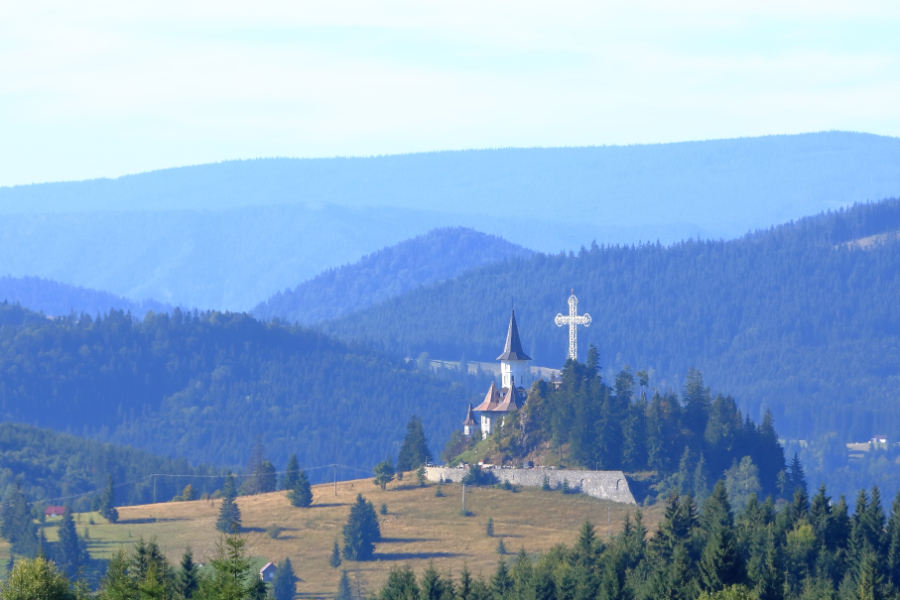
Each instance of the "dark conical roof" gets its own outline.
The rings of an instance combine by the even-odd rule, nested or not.
[[[515,318],[515,314],[513,309],[511,316],[504,352],[496,360],[531,360],[523,351]]]
[[[473,413],[473,408],[471,402],[468,405],[468,409],[466,418],[462,425],[467,425],[472,426],[476,424]]]

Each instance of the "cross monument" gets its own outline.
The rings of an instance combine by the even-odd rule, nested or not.
[[[574,288],[568,300],[569,310],[569,316],[563,316],[560,312],[555,318],[555,322],[557,326],[561,327],[565,325],[569,325],[569,342],[568,357],[577,361],[577,325],[589,326],[592,320],[589,314],[578,315],[577,310],[578,300],[574,293]]]

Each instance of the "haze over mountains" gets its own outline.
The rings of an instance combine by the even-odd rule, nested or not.
[[[900,139],[863,134],[832,132],[814,134],[623,147],[488,150],[345,159],[266,159],[172,169],[106,180],[0,188],[2,274],[36,276],[102,290],[133,299],[149,298],[178,305],[247,310],[279,291],[293,287],[325,271],[438,227],[467,226],[534,250],[553,252],[598,243],[672,242],[691,237],[729,237],[838,206],[890,196],[900,190]]]

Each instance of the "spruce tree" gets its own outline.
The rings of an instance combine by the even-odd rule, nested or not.
[[[356,500],[352,506],[347,523],[343,529],[344,546],[343,551],[343,557],[348,560],[361,561],[371,560],[374,552],[374,544],[381,539],[380,527],[374,507],[371,502],[366,501],[359,493]]]
[[[233,474],[229,474],[226,478],[223,492],[223,496],[218,519],[216,523],[216,529],[227,534],[235,533],[241,530],[241,516],[239,508],[235,503],[236,493]]]
[[[432,457],[428,448],[427,441],[421,419],[414,415],[411,418],[407,426],[407,430],[398,456],[397,471],[410,471],[416,469],[425,463],[431,461]]]
[[[352,600],[352,593],[348,576],[347,571],[343,571],[340,579],[337,593],[334,600]]]
[[[0,533],[11,545],[9,553],[31,558],[36,555],[38,548],[38,541],[37,528],[34,523],[25,498],[17,480],[7,491],[0,506]]]
[[[704,436],[710,409],[709,389],[705,387],[701,373],[692,367],[687,374],[683,396],[684,406],[684,423],[699,439]]]
[[[69,578],[74,579],[88,562],[89,558],[84,541],[79,536],[75,526],[70,507],[66,507],[58,532],[59,539],[58,550],[59,565]]]
[[[504,598],[511,590],[513,585],[513,581],[509,572],[508,566],[505,559],[501,557],[494,575],[491,577],[490,586],[495,598]]]
[[[288,498],[292,505],[296,507],[307,507],[311,505],[312,497],[311,485],[304,470],[295,475],[293,486],[288,493]]]
[[[272,463],[268,460],[264,459],[257,464],[254,470],[245,482],[242,488],[242,493],[252,495],[264,493],[269,493],[275,491],[277,487],[277,477],[276,470]]]
[[[890,582],[896,587],[900,587],[900,492],[898,492],[892,504],[890,516],[887,523],[886,539],[887,547],[886,562],[887,572]]]
[[[300,470],[297,456],[294,452],[290,457],[285,473],[282,480],[282,490],[293,490],[299,477]]]
[[[114,482],[112,474],[108,474],[107,485],[103,495],[102,494],[99,510],[99,514],[111,523],[116,523],[118,519],[118,512],[115,507]]]
[[[803,467],[797,453],[795,453],[790,465],[790,473],[788,478],[789,482],[789,493],[793,494],[797,488],[801,488],[806,493],[808,488]]]
[[[179,594],[186,600],[191,600],[197,590],[199,585],[198,578],[198,570],[197,566],[193,561],[192,549],[187,548],[184,553],[181,560],[180,569],[177,575],[176,588]]]
[[[693,475],[692,484],[693,492],[696,502],[701,506],[709,493],[706,475],[706,464],[703,453],[701,453]]]
[[[469,600],[472,588],[472,582],[473,584],[471,573],[466,562],[465,561],[462,569],[456,591],[459,600]]]
[[[291,562],[289,558],[285,558],[281,565],[277,567],[272,583],[272,590],[275,600],[292,600],[295,594],[297,578],[292,567]]]
[[[717,591],[729,586],[742,582],[744,578],[744,564],[734,534],[734,524],[724,483],[721,479],[716,484],[712,493],[706,501],[701,521],[706,540],[699,566],[700,578],[704,588],[709,591]]]
[[[101,591],[99,597],[103,600],[129,600],[139,596],[137,578],[130,575],[128,571],[129,567],[129,561],[125,553],[124,549],[120,548],[118,552],[109,560],[104,578],[101,583]],[[186,600],[190,600],[191,596],[186,596]]]
[[[336,569],[340,566],[342,561],[341,556],[340,548],[336,539],[334,542],[332,553],[329,560],[329,563],[331,567]]]

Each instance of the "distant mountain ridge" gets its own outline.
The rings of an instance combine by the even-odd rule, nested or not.
[[[105,313],[112,309],[130,312],[134,317],[142,318],[148,311],[161,312],[170,312],[173,306],[150,299],[138,302],[106,292],[61,283],[37,277],[17,277],[3,276],[0,280],[0,302],[5,301],[16,303],[49,316],[58,316],[85,313],[92,315]]]
[[[164,170],[113,179],[0,188],[0,273],[48,278],[64,283],[108,291],[119,296],[214,309],[249,310],[272,295],[373,252],[441,227],[466,226],[541,252],[579,249],[595,240],[601,244],[728,238],[825,210],[900,193],[900,138],[841,132],[634,146],[476,150],[362,158],[250,160]]]
[[[291,290],[280,292],[253,309],[254,317],[266,319],[278,318],[285,321],[304,325],[335,318],[402,294],[415,287],[453,277],[469,269],[509,259],[529,257],[534,252],[496,237],[466,228],[444,228],[438,229],[371,254],[352,264],[329,270]]]
[[[684,374],[692,367],[699,368],[713,389],[732,392],[744,412],[758,421],[767,406],[773,410],[780,434],[792,439],[813,440],[832,431],[843,441],[866,440],[877,433],[900,440],[900,410],[895,401],[900,367],[900,244],[877,244],[864,251],[841,244],[900,229],[900,199],[891,199],[807,218],[730,241],[689,241],[674,245],[593,246],[576,254],[537,255],[471,270],[453,279],[417,288],[399,297],[317,326],[326,333],[409,356],[426,351],[432,358],[490,360],[500,351],[498,339],[508,318],[509,299],[515,297],[517,319],[525,352],[541,365],[561,364],[566,355],[567,331],[554,325],[554,314],[567,311],[566,300],[573,287],[580,301],[579,310],[593,316],[591,327],[579,327],[579,351],[583,358],[590,343],[598,347],[607,382],[626,364],[651,371],[650,387],[681,389]]]

